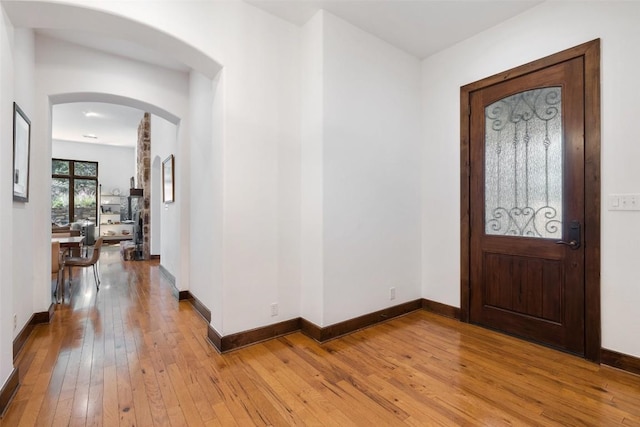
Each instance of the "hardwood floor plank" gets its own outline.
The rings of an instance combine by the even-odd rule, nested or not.
[[[153,366],[146,356],[140,359],[140,370],[143,376],[146,394],[146,399],[148,403],[154,426],[169,426],[169,420],[167,412]]]
[[[51,425],[53,422],[55,410],[59,399],[59,395],[61,390],[65,372],[67,367],[69,356],[61,354],[55,367],[50,378],[48,388],[43,397],[43,400],[38,411],[33,414],[37,416],[35,425]]]
[[[374,375],[368,376],[368,381],[375,386],[379,394],[389,400],[395,402],[395,404],[406,412],[411,415],[405,420],[408,425],[424,425],[425,421],[432,425],[448,426],[451,422],[451,419],[436,411],[430,410],[427,406],[422,404],[423,400],[418,400],[409,395],[401,388],[395,387],[387,381]]]
[[[136,409],[133,400],[133,396],[130,377],[129,374],[129,368],[126,364],[116,367],[116,374],[118,402],[119,420],[119,424],[122,426],[131,426],[136,424]]]
[[[188,425],[200,425],[204,423],[183,378],[182,373],[176,364],[173,364],[168,366],[167,370],[180,407]]]
[[[304,406],[315,417],[325,425],[330,425],[334,424],[343,425],[356,425],[350,420],[338,409],[329,405],[329,403],[310,382],[308,376],[310,372],[306,370],[304,365],[297,363],[292,357],[296,355],[290,351],[290,345],[285,345],[281,339],[265,343],[265,347],[262,351],[268,358],[272,359],[280,382],[289,390],[294,391]],[[261,350],[254,347],[242,351]]]
[[[10,410],[6,411],[2,418],[0,418],[0,427],[13,427],[19,425],[24,412],[26,405],[26,400],[16,401],[14,397],[14,399],[10,405]]]
[[[213,423],[223,426],[228,426],[230,427],[239,426],[236,419],[233,415],[225,403],[218,403],[213,406],[214,411],[216,415],[216,419],[217,423]]]
[[[358,365],[349,358],[345,361],[342,355],[332,351],[332,356],[336,356],[336,361],[333,365],[332,375],[335,375],[338,380],[333,379],[332,382],[335,381],[333,391],[342,395],[342,399],[348,401],[352,399],[357,405],[362,407],[366,412],[360,415],[366,419],[370,419],[374,424],[393,424],[407,418],[408,414],[396,407],[393,403],[388,401],[370,390],[366,383],[365,377],[371,375],[372,371],[363,366],[360,370],[353,368]],[[311,348],[306,348],[308,354],[314,355],[319,357],[323,356],[321,352],[316,352]],[[300,337],[284,338],[289,339],[295,343]],[[301,340],[294,348],[305,345]]]
[[[102,406],[103,421],[101,422],[106,426],[115,426],[119,425],[119,417],[118,396],[117,394],[118,390],[116,378],[117,376],[117,369],[115,365],[105,366],[103,370],[104,379],[103,377],[104,384]]]
[[[256,405],[256,409],[260,415],[260,419],[264,421],[268,425],[299,425],[302,421],[297,414],[293,412],[290,405],[290,401],[278,398],[276,398],[276,393],[273,388],[271,383],[264,378],[258,375],[251,365],[243,363],[236,376],[239,384],[243,387],[248,394],[257,397],[254,401]]]
[[[174,426],[340,426],[399,425],[422,426],[491,425],[546,426],[640,426],[640,377],[501,334],[422,311],[414,312],[320,345],[298,332],[220,356],[206,340],[207,324],[188,302],[176,302],[170,285],[158,271],[158,262],[122,262],[116,249],[106,247],[99,262],[103,285],[96,294],[92,274],[75,270],[71,292],[57,308],[52,323],[36,326],[16,361],[22,382],[0,426]]]
[[[136,425],[144,426],[145,425],[153,425],[149,401],[148,397],[141,365],[137,357],[137,353],[128,353],[128,371],[131,382],[132,404],[135,410]]]
[[[187,423],[183,413],[180,407],[180,403],[172,386],[171,381],[164,365],[159,368],[156,368],[156,376],[164,405],[171,425],[187,425]]]
[[[89,426],[102,426],[103,418],[104,382],[104,362],[105,336],[102,323],[94,319],[93,326],[96,336],[94,340],[94,350],[92,356],[92,366],[90,378],[88,401],[87,402],[87,420],[86,424]]]
[[[256,400],[252,399],[243,399],[247,392],[246,387],[250,390],[254,389],[250,383],[244,384],[240,383],[236,374],[236,369],[237,359],[234,355],[230,355],[231,357],[227,358],[229,363],[229,369],[215,373],[219,380],[217,384],[220,388],[220,393],[224,402],[238,425],[268,425],[266,419],[262,414],[256,405]],[[243,374],[238,371],[238,376],[245,378]]]
[[[55,412],[53,423],[52,425],[56,427],[59,426],[66,426],[70,423],[73,400],[72,398],[67,398],[69,399],[59,400]]]
[[[288,385],[294,385],[287,381],[287,373],[284,373],[276,359],[271,357],[271,353],[263,349],[251,348],[247,351],[252,352],[252,356],[248,359],[247,363],[252,367],[253,371],[269,385],[270,391],[267,397],[274,406],[278,407],[278,401],[282,400],[287,403],[288,407],[280,407],[280,412],[288,421],[292,425],[299,425],[303,424],[320,426],[324,424],[310,412],[305,402],[298,393],[291,392],[297,388],[294,386],[289,389]]]
[[[347,425],[359,425],[352,418],[352,409],[347,405],[332,405],[333,393],[325,393],[331,388],[327,383],[322,381],[322,375],[320,371],[316,371],[313,366],[298,358],[296,350],[290,340],[298,338],[304,342],[310,342],[309,338],[298,333],[280,338],[276,341],[264,343],[286,365],[284,379],[294,381],[299,390],[304,403],[308,405],[316,416],[321,419],[321,414],[327,414],[329,418],[328,424]],[[284,345],[277,349],[278,342]]]

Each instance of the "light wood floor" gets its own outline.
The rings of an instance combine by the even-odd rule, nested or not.
[[[321,345],[298,333],[221,356],[206,342],[206,323],[188,304],[174,300],[169,286],[160,276],[156,262],[120,262],[117,251],[106,251],[101,262],[102,286],[97,297],[90,270],[77,274],[71,301],[59,306],[51,324],[37,327],[18,358],[21,386],[0,426],[134,426],[188,426],[315,425],[322,426],[541,425],[640,426],[640,378],[549,349],[424,312],[417,312]]]

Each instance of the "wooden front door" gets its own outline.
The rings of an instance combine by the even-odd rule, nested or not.
[[[586,295],[586,246],[591,243],[585,233],[588,215],[585,200],[585,133],[586,121],[585,98],[585,56],[577,55],[558,62],[549,61],[543,67],[469,91],[468,132],[469,143],[468,248],[468,321],[586,356],[587,314]]]

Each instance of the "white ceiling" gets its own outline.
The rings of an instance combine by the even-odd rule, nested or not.
[[[421,59],[440,51],[514,16],[542,2],[537,0],[324,0],[246,0],[246,2],[296,25],[303,26],[318,10],[323,9],[341,18],[391,44]],[[102,103],[72,103],[54,106],[53,127],[53,139],[82,142],[131,146],[135,144],[137,126],[144,112],[128,107]],[[86,32],[37,29],[38,34],[70,42],[113,54],[144,61],[162,67],[188,72],[188,67],[158,51],[116,38],[111,38]],[[95,112],[96,116],[85,117],[85,112]],[[82,137],[91,134],[96,135],[97,139]]]
[[[58,104],[53,106],[52,125],[52,139],[67,141],[135,147],[137,140],[137,128],[145,112],[134,108],[113,104],[93,102],[75,102],[77,103]],[[97,138],[89,137],[91,134]]]
[[[512,17],[542,2],[542,0],[319,0],[244,0],[246,2],[297,25],[304,25],[318,10],[323,9],[415,56],[421,60]]]

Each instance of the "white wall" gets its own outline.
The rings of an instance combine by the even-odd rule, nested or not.
[[[161,228],[162,196],[161,180],[162,164],[162,159],[158,156],[150,158],[151,164],[151,196],[150,201],[151,205],[150,220],[150,254],[160,256],[161,250]]]
[[[70,141],[52,140],[52,158],[57,158],[74,160],[93,161],[98,162],[98,175],[99,184],[102,185],[102,194],[111,194],[113,189],[118,188],[122,195],[126,196],[129,192],[130,182],[130,178],[136,175],[134,157],[135,148],[99,144],[83,143]],[[55,121],[55,105],[53,111],[53,118]]]
[[[12,171],[13,135],[13,106],[11,102],[14,97],[13,76],[14,78],[13,61],[14,29],[3,10],[0,14],[0,97],[1,101],[0,106],[0,171]],[[4,386],[6,381],[13,370],[13,348],[12,344],[14,336],[13,319],[13,249],[11,244],[2,244],[0,248],[0,388]],[[9,202],[0,203],[0,242],[13,242],[13,204]],[[7,201],[12,200],[12,181],[7,173],[0,175],[0,199]]]
[[[423,297],[455,306],[460,305],[459,238],[459,92],[460,86],[596,38],[601,38],[602,77],[602,257],[601,283],[602,305],[602,347],[640,357],[640,319],[636,313],[640,303],[640,273],[635,267],[640,249],[640,212],[611,212],[606,209],[607,193],[640,192],[640,170],[636,165],[640,152],[640,146],[634,137],[637,133],[636,118],[640,113],[637,95],[640,91],[640,81],[637,77],[640,60],[634,53],[640,40],[640,4],[632,2],[548,2],[485,32],[423,61],[423,84],[424,162],[423,223],[435,225],[425,228],[423,235]]]
[[[180,229],[181,219],[180,204],[184,197],[182,193],[179,171],[184,168],[186,161],[179,153],[178,129],[176,125],[155,115],[151,115],[151,158],[152,164],[157,157],[161,163],[172,154],[174,155],[175,197],[175,203],[162,203],[159,214],[160,226],[160,239],[162,243],[160,249],[160,257],[162,266],[168,270],[176,279],[176,287],[180,290],[188,289],[184,281],[180,265],[181,259],[180,245],[181,239]],[[161,174],[157,176],[157,181],[152,181],[152,198],[155,193],[153,187],[161,185]],[[162,199],[162,190],[160,189],[157,195]],[[150,205],[156,204],[152,200]]]
[[[317,325],[324,324],[323,310],[324,306],[323,216],[323,64],[324,12],[317,13],[303,26],[301,36],[301,180],[301,316]]]
[[[298,59],[299,55],[298,28],[242,2],[232,3],[211,3],[212,13],[223,16],[226,22],[218,28],[206,22],[201,25],[222,32],[211,45],[221,49],[220,59],[224,65],[224,259],[224,314],[223,335],[254,328],[299,316],[299,291],[290,288],[299,286],[299,263],[295,257],[287,259],[288,254],[295,253],[296,237],[299,242],[299,222],[284,223],[281,215],[291,215],[282,209],[288,205],[295,205],[299,194],[291,192],[299,184],[300,178],[291,162],[300,162],[294,153],[299,142],[300,103]],[[279,315],[272,318],[270,304],[279,303]]]
[[[224,113],[225,88],[224,79],[225,70],[222,70],[212,82],[212,89],[213,104],[211,108],[212,125],[211,142],[212,148],[211,152],[212,156],[213,180],[211,197],[214,203],[209,222],[213,235],[211,246],[210,259],[212,270],[208,286],[204,283],[193,283],[194,287],[205,285],[210,291],[204,294],[212,314],[211,325],[219,332],[223,331],[224,312],[221,308],[225,305],[223,300],[224,290],[224,242],[225,238],[224,221],[225,214],[224,207],[224,178],[225,174],[224,153],[225,128]],[[193,231],[200,226],[198,222],[194,222]],[[198,196],[194,189],[192,198]],[[192,89],[197,88],[193,84]]]
[[[222,331],[223,277],[221,261],[223,257],[223,183],[224,177],[222,119],[222,85],[219,78],[214,81],[194,71],[190,76],[190,110],[192,145],[190,165],[192,188],[190,204],[190,220],[194,237],[191,241],[190,274],[190,290],[206,306],[212,311],[211,325],[218,331]]]
[[[326,12],[324,17],[323,76],[323,140],[324,309],[324,324],[328,325],[420,297],[421,263],[420,108],[420,62],[413,57]],[[396,287],[397,300],[390,301],[390,287]]]
[[[39,190],[37,182],[31,179],[36,175],[35,171],[42,166],[34,154],[34,139],[32,135],[31,139],[29,203],[13,202],[13,242],[12,246],[13,266],[13,302],[10,314],[17,316],[17,327],[12,330],[14,339],[35,311],[46,311],[49,306],[34,309],[34,272],[32,266],[38,263],[40,253],[33,250],[31,243],[35,236],[34,230],[31,225],[38,211],[37,191]],[[30,30],[16,29],[14,35],[14,75],[25,79],[15,79],[14,99],[34,124],[35,107],[33,87],[28,83],[34,79],[34,33]]]
[[[415,58],[326,12],[320,11],[302,28],[302,60],[302,221],[302,285],[301,316],[321,326],[326,326],[380,309],[419,298],[421,278],[420,237],[421,232],[420,203],[420,62]],[[392,286],[396,292],[396,300],[389,299]]]

